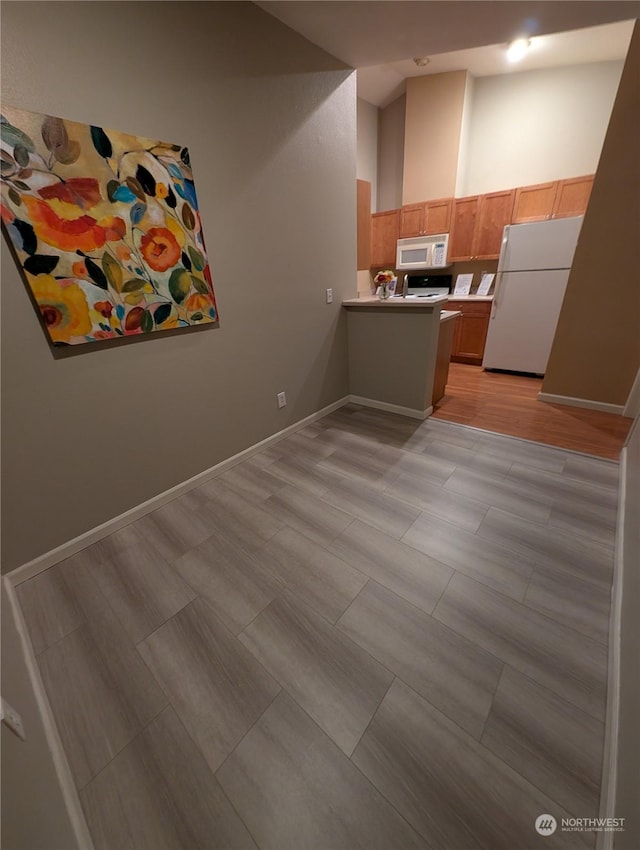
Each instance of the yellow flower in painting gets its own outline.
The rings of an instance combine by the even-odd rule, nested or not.
[[[182,227],[173,218],[169,217],[166,220],[167,227],[171,232],[182,249],[186,242],[186,236],[184,231]]]
[[[166,185],[162,183],[156,183],[156,192],[155,194],[157,198],[162,199],[166,198],[168,195],[168,189]]]
[[[187,298],[184,305],[186,309],[189,313],[198,312],[207,312],[211,306],[212,308],[212,302],[210,296],[200,293],[194,293]]]
[[[31,288],[52,341],[69,343],[73,337],[88,335],[93,327],[89,317],[89,309],[85,295],[79,285],[71,280],[58,281],[49,275],[40,275],[30,280]]]

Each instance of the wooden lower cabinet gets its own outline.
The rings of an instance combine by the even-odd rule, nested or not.
[[[491,301],[460,301],[450,300],[445,307],[449,310],[460,310],[462,315],[455,319],[455,324],[451,355],[451,361],[475,365],[482,364],[491,308]]]

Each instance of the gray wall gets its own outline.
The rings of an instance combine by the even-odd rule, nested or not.
[[[375,212],[377,205],[378,134],[379,112],[378,107],[358,97],[357,104],[357,179],[369,182],[371,186],[371,209]]]
[[[4,4],[2,16],[2,98],[10,105],[189,145],[221,318],[221,328],[151,338],[101,350],[91,344],[76,356],[54,359],[3,239],[2,249],[2,327],[4,571],[10,570],[196,474],[347,394],[346,328],[339,302],[356,292],[355,184],[356,174],[356,108],[355,73],[250,3],[158,2],[35,2]],[[289,406],[278,411],[274,394],[285,389]],[[334,288],[334,304],[325,305],[325,287]]]
[[[399,208],[402,204],[402,194],[404,163],[406,95],[402,95],[386,107],[380,110],[379,133],[378,188],[376,212]]]

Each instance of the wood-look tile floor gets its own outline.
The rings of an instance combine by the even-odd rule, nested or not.
[[[562,850],[595,846],[594,834],[560,831],[543,838],[533,828],[537,815],[592,817],[598,814],[603,743],[609,606],[613,561],[618,464],[432,419],[421,422],[350,405],[282,440],[200,487],[19,586],[16,591],[96,850],[176,850],[254,848],[262,850]]]
[[[542,379],[531,376],[485,371],[479,366],[451,363],[445,395],[435,406],[434,418],[535,441],[611,459],[618,459],[633,420],[616,414],[538,401],[538,394],[542,388]]]

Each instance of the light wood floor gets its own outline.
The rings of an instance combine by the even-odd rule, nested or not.
[[[348,405],[18,587],[18,597],[96,850],[234,850],[536,850],[594,847],[594,834],[560,831],[542,839],[533,828],[538,815],[594,817],[598,814],[607,670],[607,636],[616,508],[617,464],[430,419],[422,422]]]
[[[541,402],[536,399],[542,387],[542,379],[485,371],[479,366],[451,363],[446,394],[436,406],[433,416],[438,419],[463,424],[611,459],[618,459],[633,420],[628,418],[598,411]]]

